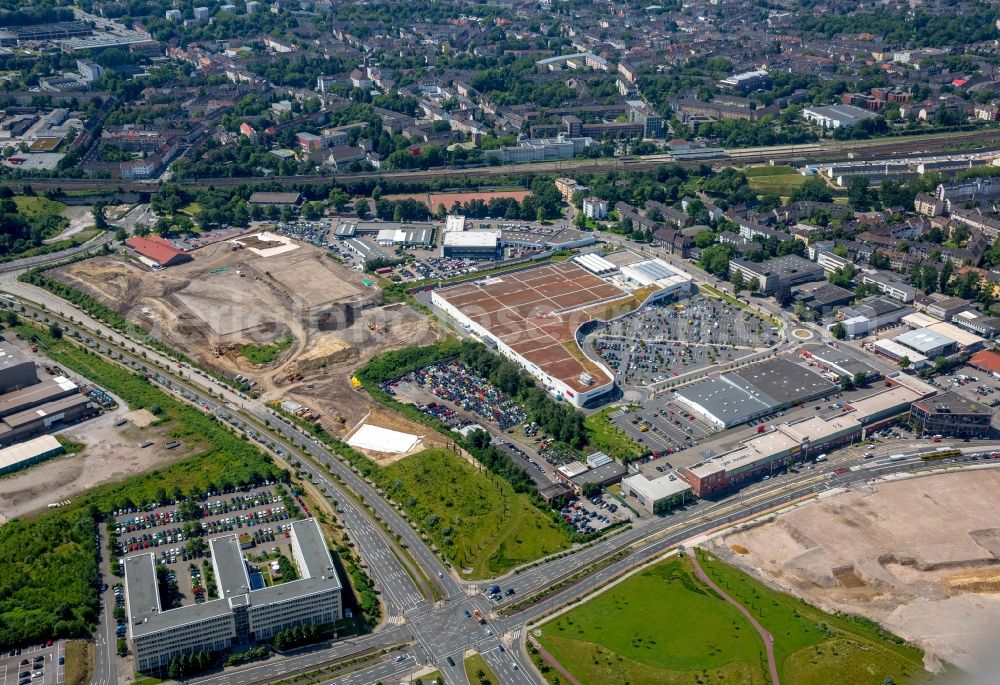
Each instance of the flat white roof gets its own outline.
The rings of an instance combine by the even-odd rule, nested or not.
[[[889,339],[881,339],[874,342],[875,347],[891,355],[898,356],[899,358],[906,357],[913,363],[923,362],[927,361],[927,357],[924,355]]]
[[[984,338],[956,326],[947,322],[937,322],[926,327],[929,330],[935,332],[957,342],[960,347],[968,347],[984,343]]]
[[[444,231],[449,232],[456,231],[461,232],[465,230],[466,221],[466,217],[459,215],[447,215]]]
[[[369,424],[364,424],[348,439],[348,444],[353,447],[388,453],[404,453],[410,451],[419,440],[419,436],[392,430]]]
[[[905,316],[900,320],[904,323],[915,328],[924,328],[940,322],[939,320],[919,312],[915,312]]]
[[[627,484],[630,489],[640,494],[645,498],[652,501],[659,501],[681,493],[691,491],[691,486],[683,480],[675,476],[673,480],[667,475],[651,480],[640,474],[636,474],[623,479],[623,484]]]
[[[920,394],[906,387],[899,386],[847,403],[862,417],[867,417],[875,415],[890,408],[898,405],[911,403],[921,398]]]
[[[499,240],[500,236],[499,232],[491,231],[452,231],[445,233],[443,243],[445,246],[482,247],[495,247]]]

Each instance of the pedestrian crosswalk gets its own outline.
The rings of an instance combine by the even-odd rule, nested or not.
[[[518,626],[509,630],[505,633],[504,637],[512,642],[517,641],[520,637],[522,631],[522,627]]]
[[[387,625],[402,625],[405,621],[405,617],[402,615],[392,615],[387,618]]]

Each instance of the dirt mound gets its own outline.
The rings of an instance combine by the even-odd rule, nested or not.
[[[294,365],[297,371],[302,372],[313,369],[317,369],[327,365],[343,362],[359,356],[357,348],[335,335],[328,333],[321,333],[315,337],[308,349],[296,359]]]

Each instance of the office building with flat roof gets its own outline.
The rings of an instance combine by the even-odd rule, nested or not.
[[[321,531],[315,518],[292,522],[289,537],[294,561],[299,571],[300,579],[256,589],[236,535],[226,535],[211,540],[212,565],[220,595],[219,599],[163,611],[159,598],[155,557],[151,552],[125,558],[126,611],[128,630],[135,654],[136,669],[141,672],[162,671],[174,658],[202,651],[221,652],[233,646],[273,637],[276,633],[298,626],[329,624],[342,618],[341,583]]]
[[[988,406],[953,392],[948,392],[913,403],[910,412],[911,421],[922,427],[922,435],[939,435],[950,438],[967,438],[971,439],[986,438],[990,435],[993,410]]]

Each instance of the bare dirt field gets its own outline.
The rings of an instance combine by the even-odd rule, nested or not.
[[[59,432],[70,440],[86,445],[85,449],[76,454],[61,456],[0,479],[0,519],[18,517],[34,511],[45,509],[48,503],[72,499],[81,492],[106,483],[120,481],[132,476],[150,471],[180,460],[206,447],[194,444],[186,438],[179,447],[168,451],[163,445],[167,441],[166,428],[144,427],[130,423],[117,428],[113,424],[117,413],[109,413]],[[155,444],[146,448],[138,448],[138,442],[151,439]],[[142,425],[144,416],[139,415],[137,423]]]
[[[241,373],[260,382],[264,400],[291,398],[318,412],[325,427],[341,435],[377,405],[351,387],[350,379],[356,369],[377,354],[406,346],[431,343],[439,335],[433,320],[402,304],[380,306],[381,291],[363,284],[364,274],[342,266],[325,256],[325,250],[292,240],[295,249],[265,258],[248,247],[237,250],[231,242],[218,242],[191,252],[194,261],[155,272],[120,256],[101,256],[51,271],[56,278],[91,294],[201,364],[231,377]],[[243,343],[267,344],[290,333],[296,342],[265,367],[257,367],[241,355]],[[240,237],[243,244],[256,245],[259,241]],[[427,432],[411,428],[407,432]]]
[[[871,491],[853,490],[802,506],[757,527],[725,536],[710,543],[713,552],[810,602],[831,610],[861,614],[924,648],[930,668],[940,659],[974,673],[995,667],[993,650],[1000,625],[1000,470],[996,468],[928,476],[878,484]]]
[[[288,397],[318,412],[325,427],[342,437],[352,431],[368,413],[387,418],[368,421],[387,428],[420,435],[431,433],[426,427],[384,410],[365,393],[355,390],[350,383],[355,370],[373,357],[384,352],[408,346],[428,344],[437,339],[438,331],[434,321],[403,304],[366,308],[357,313],[352,325],[344,330],[317,335],[308,349],[274,375],[274,397]],[[428,435],[422,443],[426,446],[438,445],[436,435]]]

